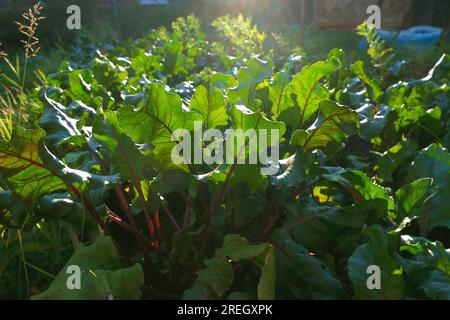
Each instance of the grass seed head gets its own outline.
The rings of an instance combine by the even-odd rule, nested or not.
[[[26,40],[21,40],[24,46],[25,51],[25,55],[27,58],[31,57],[36,56],[39,50],[40,50],[39,39],[36,35],[37,28],[39,24],[39,21],[43,20],[47,17],[41,16],[41,12],[43,8],[40,2],[39,2],[32,6],[34,7],[28,9],[22,16],[26,22],[22,23],[22,22],[15,21],[19,31],[26,36]]]

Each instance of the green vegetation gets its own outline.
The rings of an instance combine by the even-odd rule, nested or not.
[[[196,17],[177,18],[170,30],[162,27],[149,33],[146,37],[116,45],[102,45],[82,37],[53,74],[38,73],[38,81],[23,87],[23,61],[6,60],[7,69],[2,75],[0,166],[0,298],[65,299],[162,299],[450,299],[449,231],[450,163],[449,89],[450,55],[442,54],[422,77],[417,77],[408,56],[390,49],[373,36],[373,31],[362,25],[358,31],[369,39],[368,53],[362,54],[333,49],[320,60],[291,45],[283,33],[267,35],[244,18],[221,17],[213,22],[215,42],[203,32]],[[203,165],[176,165],[171,161],[172,133],[179,128],[194,130],[194,121],[203,121],[204,128],[227,129],[278,129],[281,135],[279,172],[272,176],[260,175],[261,165],[241,164]],[[67,266],[78,265],[82,270],[81,290],[67,289]],[[367,289],[368,266],[380,266],[381,290]]]

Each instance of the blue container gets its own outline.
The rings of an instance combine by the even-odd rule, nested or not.
[[[402,49],[406,47],[411,46],[422,49],[426,49],[430,50],[434,49],[442,34],[442,29],[440,28],[428,26],[418,26],[399,32],[396,42],[396,48]]]

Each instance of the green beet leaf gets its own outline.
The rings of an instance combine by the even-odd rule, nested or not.
[[[320,101],[329,98],[329,91],[319,83],[323,78],[338,70],[340,66],[337,59],[333,58],[328,61],[319,61],[303,68],[301,72],[295,75],[290,85],[289,92],[290,96],[294,95],[300,116],[297,125],[298,128],[305,124],[318,110]]]
[[[190,105],[190,109],[199,113],[202,115],[205,128],[209,129],[227,125],[228,121],[228,116],[226,106],[226,101],[221,91],[215,87],[209,85],[208,89],[202,85],[197,87],[194,95],[191,100]]]
[[[216,250],[214,257],[205,261],[206,267],[197,273],[197,279],[192,289],[185,293],[185,298],[190,297],[201,288],[207,287],[215,292],[218,297],[224,296],[230,288],[233,282],[234,277],[233,264],[242,261],[252,261],[261,271],[261,276],[258,285],[258,297],[265,300],[274,298],[274,283],[275,283],[273,250],[270,245],[266,243],[255,245],[249,243],[247,239],[236,234],[232,234],[226,236],[222,247]]]
[[[365,232],[368,238],[368,242],[358,247],[348,261],[348,274],[353,284],[354,298],[359,299],[371,299],[394,300],[402,299],[404,297],[405,283],[403,276],[403,268],[391,257],[388,246],[388,241],[386,235],[380,226],[376,225],[367,228]],[[367,269],[371,266],[375,266],[379,267],[380,273],[380,289],[375,288],[369,289],[371,284],[369,278],[371,274]]]
[[[233,105],[242,104],[251,110],[257,111],[262,101],[256,98],[257,85],[261,83],[266,79],[269,78],[272,73],[273,67],[273,63],[270,61],[264,61],[257,58],[251,58],[247,65],[239,70],[238,77],[239,84],[236,87],[229,90],[228,95],[230,101]]]
[[[82,300],[91,299],[98,300],[115,299],[119,300],[132,299],[139,299],[141,296],[141,288],[144,283],[144,276],[142,267],[138,264],[126,268],[122,268],[119,256],[111,238],[107,237],[100,237],[93,243],[89,245],[80,245],[64,267],[54,280],[46,291],[32,297],[35,300]],[[69,267],[71,266],[77,266],[80,270],[80,287],[70,287],[77,283],[69,277],[76,275]]]
[[[173,167],[171,156],[172,150],[176,144],[176,140],[173,140],[173,134],[178,129],[184,129],[190,131],[194,129],[194,121],[202,121],[202,117],[198,114],[190,111],[183,110],[180,97],[176,94],[167,92],[162,84],[150,84],[145,90],[145,97],[138,105],[136,109],[131,106],[127,106],[119,109],[117,116],[120,126],[128,136],[132,138],[135,143],[152,145],[154,148],[152,152],[162,168]]]
[[[339,280],[335,278],[321,262],[310,254],[303,246],[294,242],[285,229],[276,229],[273,234],[270,241],[276,245],[276,265],[277,287],[282,287],[283,297],[289,299],[295,298],[300,299],[341,299],[345,298],[345,293]]]
[[[45,135],[44,131],[40,129],[29,130],[19,127],[14,130],[12,138],[9,142],[0,142],[0,169],[10,188],[22,198],[32,202],[36,200],[39,196],[56,191],[65,190],[66,186],[63,180],[59,177],[57,172],[47,168],[40,156],[38,152],[39,147],[38,144]]]
[[[319,114],[315,122],[305,131],[300,129],[295,131],[292,135],[290,144],[302,146],[305,152],[316,149],[322,149],[329,152],[334,153],[342,148],[342,142],[350,135],[356,132],[358,125],[356,113],[349,108],[338,104],[329,100],[321,100],[319,107]]]

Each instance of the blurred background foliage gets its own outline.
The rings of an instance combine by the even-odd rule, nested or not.
[[[82,14],[82,31],[101,40],[111,40],[142,37],[149,29],[161,26],[169,26],[178,16],[185,16],[192,13],[198,17],[205,27],[210,27],[209,23],[218,17],[228,14],[232,16],[240,14],[252,17],[254,22],[265,31],[274,31],[287,25],[296,25],[300,22],[301,0],[228,0],[224,1],[214,0],[168,0],[168,5],[160,5],[144,6],[138,5],[138,0],[43,0],[44,12],[48,19],[42,25],[39,32],[44,44],[50,46],[71,44],[77,35],[78,31],[71,31],[66,28],[66,10],[69,5],[76,4],[80,6]],[[414,0],[413,10],[409,16],[409,24],[429,24],[441,27],[449,23],[450,2],[446,0]],[[37,1],[29,0],[15,0],[11,1],[3,0],[0,4],[0,38],[3,43],[10,46],[15,46],[21,38],[14,23],[28,7]],[[309,0],[306,4],[306,21],[308,25],[312,24],[314,3]],[[113,3],[116,3],[116,10],[113,10]]]

